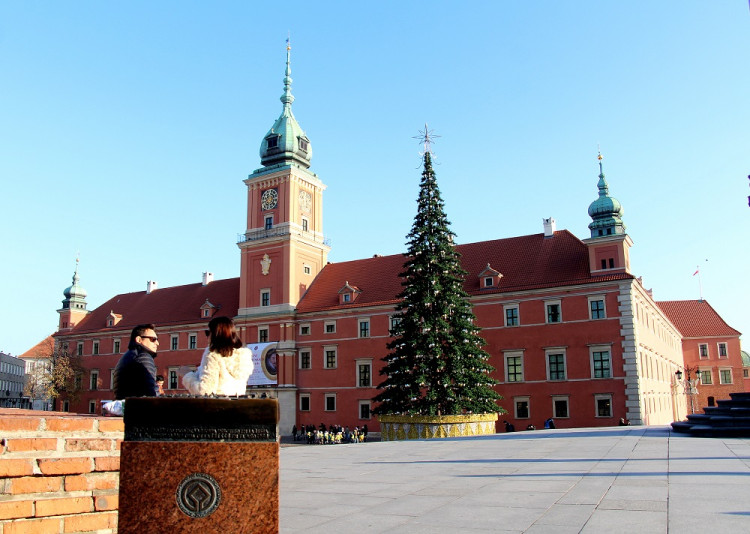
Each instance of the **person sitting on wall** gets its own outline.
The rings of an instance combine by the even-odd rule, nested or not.
[[[510,423],[506,420],[504,420],[505,430],[507,432],[514,432],[515,430],[515,429],[514,425]]]
[[[544,421],[544,428],[547,429],[555,429],[555,424],[553,418],[552,419],[551,417]]]
[[[156,396],[158,392],[156,377],[157,370],[154,359],[157,355],[157,351],[159,344],[158,338],[153,324],[142,324],[137,326],[132,330],[128,350],[120,359],[115,368],[113,378],[113,388],[116,399],[124,399],[129,397]]]
[[[189,393],[196,395],[242,395],[246,393],[247,381],[253,370],[252,353],[248,348],[244,347],[231,319],[223,316],[213,318],[209,323],[205,334],[209,337],[209,345],[204,352],[200,365],[196,371],[189,371],[189,367],[183,366],[179,371],[182,376],[182,382]]]

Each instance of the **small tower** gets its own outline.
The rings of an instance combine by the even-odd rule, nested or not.
[[[588,207],[588,213],[592,220],[589,226],[591,237],[584,240],[589,250],[590,270],[592,275],[601,275],[616,272],[630,272],[629,257],[629,249],[633,242],[625,232],[626,227],[622,219],[624,211],[619,201],[609,195],[609,189],[603,172],[601,152],[597,155],[600,173],[598,183],[599,197]]]
[[[89,312],[86,308],[87,306],[86,300],[87,293],[79,284],[78,266],[79,260],[76,258],[76,265],[72,281],[72,285],[63,291],[65,298],[62,302],[62,308],[58,310],[59,318],[58,331],[69,331],[85,317]]]

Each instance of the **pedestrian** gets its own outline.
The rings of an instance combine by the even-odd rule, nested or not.
[[[154,396],[158,395],[158,387],[156,381],[156,367],[154,359],[157,355],[159,341],[153,324],[141,324],[132,329],[128,350],[120,359],[115,368],[113,376],[113,391],[116,399],[124,399],[131,397]]]
[[[507,432],[514,432],[515,430],[515,429],[514,425],[510,423],[506,420],[504,420],[505,430]]]
[[[184,386],[193,395],[245,395],[248,379],[253,370],[252,353],[242,342],[231,319],[223,316],[214,317],[209,323],[206,334],[209,339],[209,345],[204,352],[200,365],[196,371],[189,371],[188,367],[182,366],[179,371],[183,376],[182,381]]]
[[[555,429],[555,424],[553,418],[552,419],[551,417],[544,421],[544,428],[547,429]]]
[[[156,378],[157,391],[157,395],[161,396],[165,394],[164,391],[163,387],[164,381],[164,377],[161,375],[157,375]]]

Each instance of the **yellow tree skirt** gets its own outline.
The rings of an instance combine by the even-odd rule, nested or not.
[[[381,439],[385,441],[455,437],[495,434],[495,423],[498,418],[497,412],[489,414],[474,414],[450,416],[418,416],[382,415],[378,417],[381,428]]]

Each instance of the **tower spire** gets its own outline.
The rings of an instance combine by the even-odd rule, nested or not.
[[[592,238],[613,235],[618,235],[625,234],[625,226],[622,220],[622,216],[624,211],[619,201],[609,195],[609,191],[603,170],[601,150],[597,156],[599,166],[598,197],[595,201],[591,203],[588,209],[588,213],[592,220],[589,226]]]
[[[284,90],[280,98],[283,105],[282,112],[262,141],[260,149],[261,163],[267,167],[278,165],[289,165],[293,164],[305,168],[309,168],[312,155],[312,150],[309,139],[298,123],[292,111],[292,104],[296,98],[292,95],[291,58],[291,49],[290,38],[286,38],[286,59],[285,74],[283,80]]]

